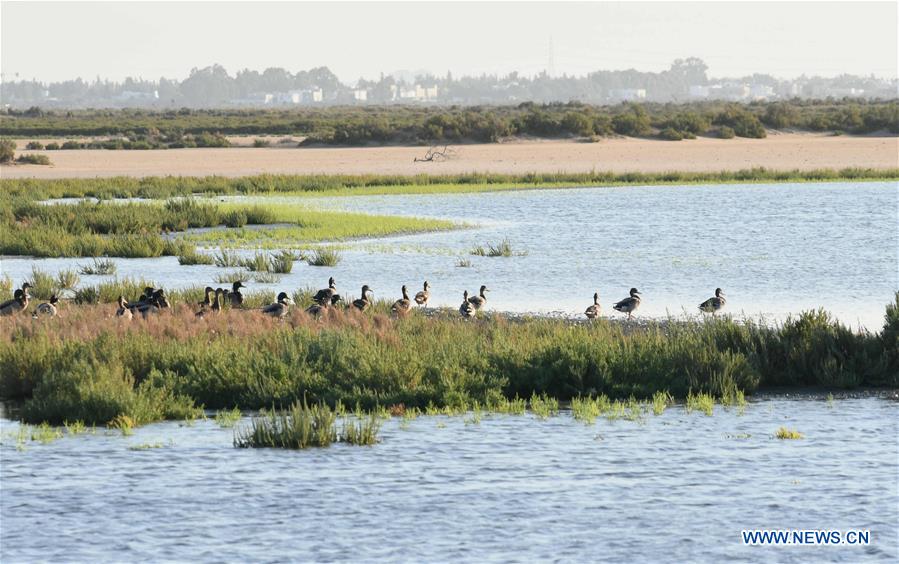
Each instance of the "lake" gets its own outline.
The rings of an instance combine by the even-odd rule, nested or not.
[[[849,325],[876,331],[882,327],[884,308],[899,287],[899,229],[897,225],[897,182],[826,183],[612,187],[486,193],[322,198],[265,198],[341,210],[440,218],[475,224],[477,228],[349,242],[341,263],[332,269],[296,264],[292,273],[273,285],[251,283],[247,291],[325,287],[329,276],[335,277],[342,292],[358,296],[362,283],[372,285],[377,297],[399,298],[403,283],[414,293],[426,278],[432,283],[432,305],[457,307],[464,289],[474,293],[482,283],[490,286],[489,307],[504,311],[580,315],[598,290],[606,314],[620,316],[609,307],[635,286],[644,294],[639,317],[695,316],[697,305],[721,286],[727,295],[729,314],[776,321],[804,310],[823,307]],[[170,287],[214,284],[213,277],[224,270],[209,266],[179,266],[175,257],[152,259],[117,259],[119,276],[144,276]],[[52,272],[82,263],[88,259],[42,259],[3,257],[2,272],[18,280],[29,275],[32,264]],[[470,256],[471,247],[505,240],[527,255],[504,258]],[[471,260],[471,267],[456,267],[460,258]],[[101,277],[82,277],[82,283],[95,283]],[[225,198],[253,202],[254,198]]]
[[[302,451],[233,448],[233,432],[208,420],[189,425],[170,421],[136,429],[131,437],[102,429],[45,444],[26,440],[23,451],[16,448],[17,423],[1,418],[0,534],[5,562],[64,561],[413,561],[634,561],[719,562],[723,561],[836,562],[897,561],[899,402],[871,397],[840,399],[774,397],[750,402],[743,411],[717,406],[712,417],[675,405],[657,417],[648,413],[644,423],[600,418],[593,426],[577,422],[565,411],[556,417],[485,415],[479,424],[466,417],[421,417],[404,425],[399,418],[384,422],[380,443],[371,447],[336,446]],[[743,546],[740,533],[743,529],[868,529],[870,546]],[[803,433],[802,440],[779,440],[772,436],[781,425]],[[159,447],[131,451],[142,444]]]

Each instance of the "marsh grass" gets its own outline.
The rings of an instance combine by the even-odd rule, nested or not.
[[[488,398],[487,405],[488,410],[495,413],[510,415],[525,415],[527,407],[527,401],[515,394],[515,397],[510,399],[501,396],[497,397]]]
[[[379,442],[380,420],[376,415],[370,415],[366,417],[353,419],[349,417],[345,417],[343,421],[343,429],[339,436],[341,441],[352,445],[365,446],[373,445]]]
[[[222,428],[232,428],[236,423],[240,421],[242,414],[239,408],[236,407],[230,410],[220,410],[216,412],[214,420],[217,425]]]
[[[117,265],[113,260],[107,259],[102,259],[94,258],[91,263],[84,265],[79,265],[79,271],[81,275],[114,275],[117,270]]]
[[[107,428],[119,430],[123,436],[129,436],[133,434],[133,429],[135,426],[134,420],[129,416],[124,414],[120,414],[107,423]]]
[[[13,293],[13,283],[12,278],[7,275],[3,275],[0,279],[0,296],[2,296],[2,300],[5,300],[11,298]]]
[[[223,249],[213,255],[213,259],[214,263],[217,267],[228,268],[238,267],[241,266],[241,257],[236,253]]]
[[[834,406],[834,397],[832,393],[828,393],[825,399],[828,408],[833,408]]]
[[[63,424],[67,434],[73,436],[78,435],[86,431],[86,426],[84,422],[79,420],[70,423],[67,419]]]
[[[659,392],[686,401],[685,410],[713,411],[714,397],[726,397],[730,406],[741,402],[735,389],[749,393],[766,386],[834,386],[834,373],[825,368],[839,361],[846,378],[841,385],[897,386],[891,366],[892,341],[877,333],[844,333],[839,325],[814,315],[774,328],[726,319],[624,329],[620,324],[577,324],[551,319],[509,320],[493,315],[476,323],[460,323],[452,316],[390,318],[389,304],[366,315],[335,308],[320,319],[312,319],[298,307],[277,323],[250,310],[274,299],[274,292],[252,292],[244,296],[249,311],[227,310],[198,323],[194,304],[202,298],[202,286],[171,292],[172,309],[150,319],[123,323],[113,317],[118,295],[135,298],[152,282],[124,278],[77,289],[75,301],[54,324],[35,324],[25,316],[0,318],[0,397],[23,401],[23,420],[30,423],[74,421],[104,424],[123,413],[138,424],[165,419],[184,419],[197,407],[253,410],[268,405],[286,406],[305,397],[317,403],[356,405],[361,415],[375,410],[390,417],[388,406],[400,404],[436,415],[457,415],[469,411],[476,401],[490,411],[520,411],[523,398],[531,398],[534,412],[551,413],[546,397],[566,401],[574,397],[638,398],[614,401],[603,414],[610,419],[639,419],[651,408],[655,413],[667,399],[640,404]],[[295,293],[297,303],[310,303],[308,290]]]
[[[337,441],[360,445],[374,444],[377,440],[379,425],[378,415],[373,414],[354,423],[344,420],[343,434],[338,434],[336,428],[337,414],[325,404],[308,405],[305,401],[295,402],[288,410],[280,411],[273,410],[253,418],[249,428],[235,430],[234,446],[241,448],[277,448],[300,449],[312,447],[326,447]]]
[[[57,281],[53,276],[33,265],[28,283],[31,285],[30,293],[32,297],[41,300],[49,299],[51,295],[57,292]]]
[[[336,266],[342,260],[342,256],[338,250],[331,248],[315,248],[305,259],[310,266],[329,267]]]
[[[287,274],[291,272],[295,258],[295,255],[291,252],[286,250],[273,254],[270,258],[270,270],[272,273]]]
[[[51,426],[48,422],[44,422],[31,429],[31,441],[37,441],[43,444],[47,444],[63,437],[63,433],[59,428]]]
[[[271,267],[270,256],[266,253],[258,252],[248,258],[245,258],[240,261],[240,266],[252,272],[269,272]]]
[[[133,451],[141,451],[153,449],[159,449],[165,446],[163,443],[157,442],[155,443],[144,443],[133,445],[128,446],[128,450]]]
[[[215,264],[215,258],[207,254],[199,252],[194,248],[190,248],[185,254],[178,255],[178,259],[179,265],[185,266],[194,265],[211,265]]]
[[[788,440],[792,440],[801,439],[805,436],[799,432],[794,430],[792,430],[782,426],[776,431],[775,436],[777,439]]]
[[[714,396],[707,393],[699,392],[694,394],[691,390],[688,394],[685,403],[685,409],[687,413],[691,413],[694,410],[700,411],[710,417],[713,413],[715,402]]]
[[[58,290],[72,290],[79,284],[80,280],[77,272],[72,269],[61,269],[56,276],[56,285]]]
[[[466,268],[472,267],[472,261],[468,259],[460,258],[459,258],[455,264],[457,266],[455,267]]]
[[[488,243],[484,246],[476,246],[471,249],[470,254],[475,256],[490,257],[502,257],[523,256],[527,255],[526,251],[514,251],[510,239],[503,239],[499,244],[495,245]]]
[[[598,398],[582,397],[579,396],[571,399],[571,405],[572,415],[574,419],[588,425],[594,424],[596,419],[601,415],[602,411],[598,402]]]
[[[216,283],[223,284],[232,284],[239,281],[244,282],[248,281],[249,276],[246,271],[233,271],[215,275],[213,279]]]
[[[271,272],[257,272],[253,274],[252,279],[254,282],[264,284],[274,284],[280,282],[284,275]]]
[[[652,410],[654,415],[657,416],[661,415],[667,407],[673,405],[674,399],[667,391],[658,391],[652,395]]]
[[[540,394],[534,393],[531,397],[529,401],[530,410],[540,419],[545,419],[558,414],[559,408],[559,403],[557,398],[550,397],[545,394]]]

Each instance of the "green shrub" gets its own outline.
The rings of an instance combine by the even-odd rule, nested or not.
[[[735,137],[735,133],[733,128],[726,126],[722,126],[718,128],[717,133],[718,137],[724,139],[731,139]]]
[[[83,148],[83,144],[79,142],[71,140],[68,140],[63,143],[60,148],[63,150],[78,150]]]
[[[55,142],[51,142],[46,145],[46,150],[58,150],[60,149],[60,145]]]
[[[0,162],[9,162],[13,160],[16,147],[16,143],[12,140],[3,138],[4,139],[0,139]]]
[[[659,134],[660,138],[668,140],[673,141],[678,141],[683,139],[684,137],[682,133],[670,127],[663,129]]]
[[[44,145],[40,142],[36,141],[31,141],[26,145],[26,149],[31,150],[40,150],[44,149]]]
[[[45,165],[50,165],[52,164],[48,156],[41,154],[27,154],[21,155],[16,159],[16,162],[24,164]]]

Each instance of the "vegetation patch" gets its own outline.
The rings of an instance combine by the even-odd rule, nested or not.
[[[416,312],[400,320],[390,317],[391,300],[377,300],[368,313],[335,309],[318,321],[296,306],[283,320],[271,320],[253,309],[274,300],[274,292],[255,292],[244,297],[245,309],[231,308],[197,321],[194,304],[202,298],[203,287],[171,292],[172,309],[150,319],[122,322],[113,316],[117,296],[138,296],[150,282],[124,279],[77,291],[75,303],[101,301],[110,305],[70,305],[54,324],[34,324],[27,315],[0,318],[0,398],[24,401],[22,415],[25,422],[61,424],[65,421],[105,424],[125,415],[137,426],[156,420],[196,417],[201,405],[208,409],[254,409],[289,406],[305,397],[314,405],[355,405],[367,411],[398,405],[441,414],[464,413],[475,407],[520,413],[524,397],[537,417],[553,416],[561,401],[581,398],[571,406],[588,419],[598,411],[610,419],[643,420],[649,411],[659,412],[675,398],[686,400],[686,410],[712,414],[716,398],[724,405],[739,405],[737,390],[750,394],[760,388],[823,386],[834,388],[899,386],[899,293],[890,307],[882,333],[855,333],[823,312],[806,312],[775,327],[727,318],[633,328],[603,321],[583,325],[551,319],[508,320],[492,315],[476,323],[462,322],[451,310],[427,317]],[[309,290],[292,296],[298,305],[312,303]]]
[[[379,426],[378,418],[374,416],[354,422],[345,417],[342,432],[338,433],[337,426],[337,413],[326,405],[322,404],[308,405],[305,401],[301,402],[297,401],[287,409],[282,411],[273,410],[253,418],[250,425],[235,432],[234,445],[240,448],[274,448],[303,449],[311,447],[326,447],[336,442],[344,442],[357,445],[370,445],[377,442]]]
[[[803,434],[795,430],[792,430],[785,427],[781,427],[776,431],[775,436],[776,438],[786,440],[794,440],[803,438]]]

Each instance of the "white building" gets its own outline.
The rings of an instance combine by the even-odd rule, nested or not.
[[[615,100],[622,101],[631,101],[644,100],[646,97],[646,89],[614,89],[610,91],[610,97]]]
[[[366,102],[368,99],[368,91],[364,89],[353,89],[353,95],[354,99],[359,102]]]

